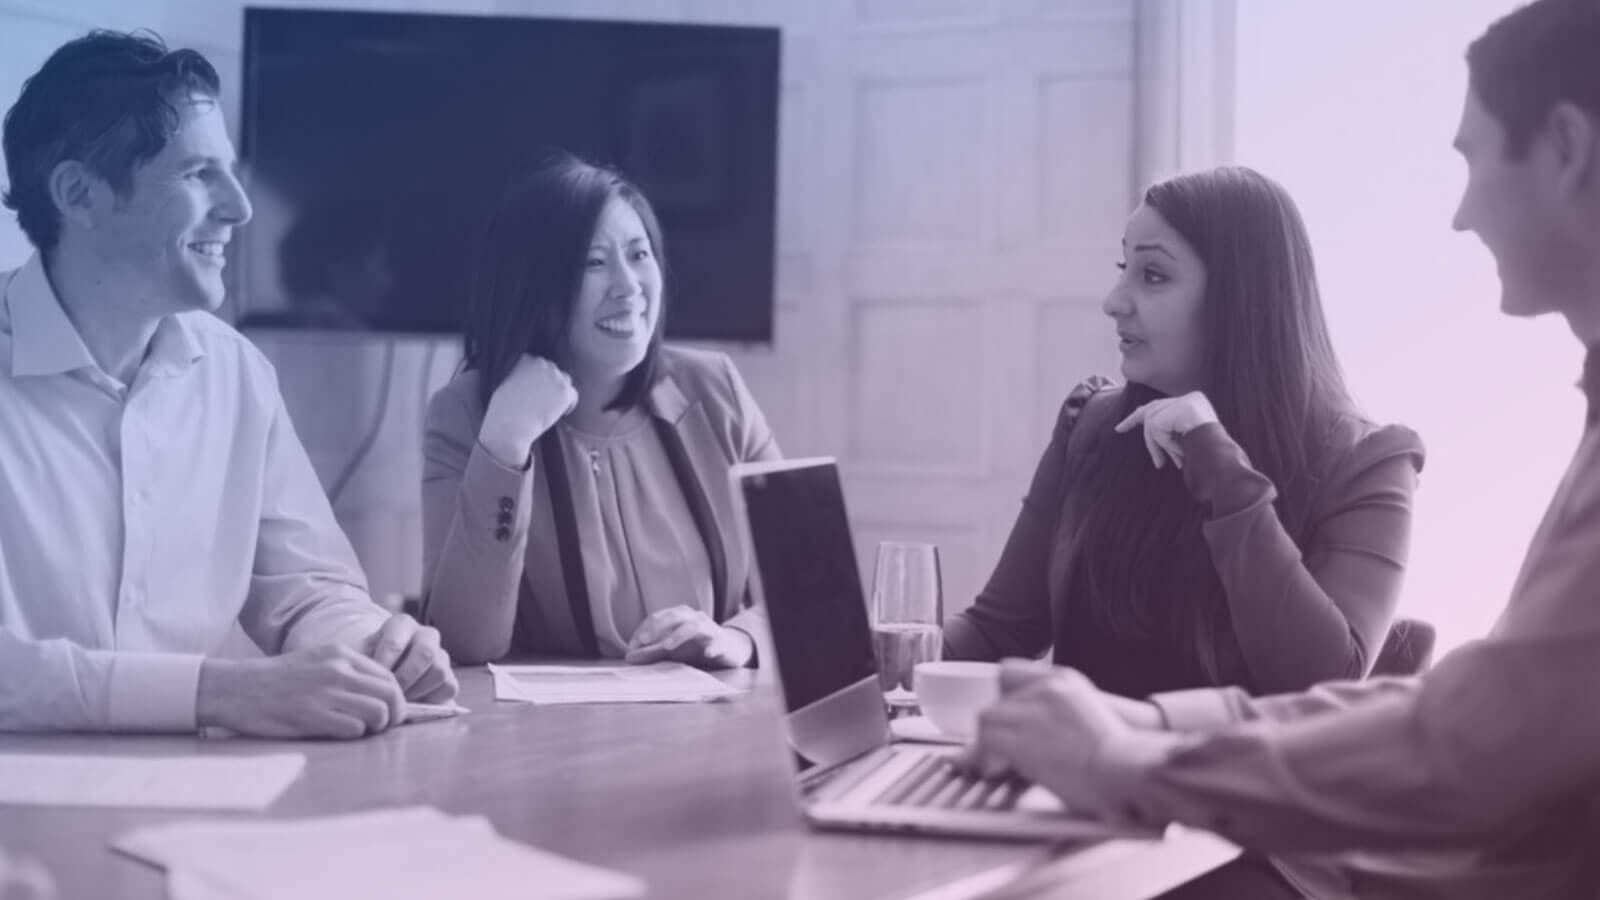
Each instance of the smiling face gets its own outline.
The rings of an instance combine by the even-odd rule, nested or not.
[[[1203,359],[1202,313],[1207,279],[1205,266],[1190,245],[1150,206],[1141,204],[1128,219],[1123,244],[1122,274],[1103,302],[1103,310],[1115,320],[1124,377],[1172,396],[1201,387]]]
[[[624,377],[644,360],[659,319],[662,277],[654,248],[638,212],[621,197],[612,196],[603,207],[583,263],[584,268],[569,327],[567,344],[571,374],[582,383],[600,383]]]
[[[251,219],[251,206],[235,173],[236,155],[216,101],[198,95],[178,104],[178,126],[158,155],[133,169],[128,189],[117,194],[104,184],[91,214],[93,219],[89,234],[95,256],[129,293],[164,312],[218,308],[225,294],[222,276],[226,248],[234,229]]]

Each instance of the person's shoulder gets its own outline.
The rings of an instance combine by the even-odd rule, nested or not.
[[[1346,417],[1346,426],[1351,436],[1349,454],[1352,459],[1371,463],[1398,456],[1411,457],[1419,472],[1426,457],[1425,445],[1420,435],[1413,429],[1403,424],[1395,423],[1381,424],[1362,417]]]
[[[671,379],[688,399],[695,400],[715,399],[725,404],[736,403],[738,371],[730,356],[724,352],[679,346],[663,345],[660,350],[658,377]]]
[[[1340,461],[1337,469],[1348,479],[1396,459],[1408,460],[1415,472],[1421,472],[1426,458],[1426,448],[1419,434],[1410,427],[1398,423],[1381,424],[1357,413],[1342,414],[1335,422],[1330,442],[1338,452],[1332,456]]]
[[[1116,407],[1125,389],[1122,385],[1105,376],[1091,375],[1074,386],[1064,398],[1058,415],[1057,428],[1072,427],[1087,414],[1093,416]]]
[[[238,366],[246,376],[275,376],[274,368],[265,353],[254,343],[234,327],[214,314],[206,311],[194,310],[176,314],[176,318],[195,346],[207,358],[221,364]]]
[[[659,362],[662,374],[686,381],[704,381],[721,379],[727,371],[734,367],[730,356],[723,352],[675,345],[663,344],[660,349]]]

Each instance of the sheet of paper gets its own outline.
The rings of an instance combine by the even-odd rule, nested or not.
[[[547,704],[654,702],[700,702],[720,699],[739,694],[739,690],[696,668],[677,662],[662,662],[648,665],[581,666],[535,665],[488,666],[495,682],[495,699]]]
[[[273,804],[304,769],[305,757],[297,753],[267,755],[131,757],[117,756],[0,754],[0,804],[78,806],[261,810]]]
[[[452,701],[440,704],[411,701],[406,704],[405,716],[401,724],[411,724],[436,720],[443,718],[450,718],[469,713],[471,710]]]
[[[1214,835],[1172,826],[1162,840],[1113,839],[1086,846],[1070,846],[1036,859],[1006,864],[936,888],[908,896],[903,900],[1056,900],[1060,898],[1092,898],[1096,900],[1143,900],[1160,895],[1232,860],[1240,853],[1239,848]]]
[[[646,885],[635,877],[578,862],[505,839],[482,816],[452,817],[425,806],[312,819],[241,822],[190,822],[140,829],[115,841],[114,849],[167,868],[170,892],[192,900],[344,900],[354,896],[373,896],[393,900],[462,896],[494,900],[541,898],[548,900],[617,900],[642,896]]]

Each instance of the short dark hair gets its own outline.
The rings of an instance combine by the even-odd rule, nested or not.
[[[1506,154],[1513,159],[1524,158],[1536,133],[1556,104],[1567,101],[1600,118],[1600,0],[1536,0],[1495,21],[1466,51],[1470,87],[1478,100],[1506,131]]]
[[[566,357],[570,324],[588,250],[603,209],[611,198],[621,198],[638,214],[665,280],[668,266],[660,228],[652,207],[638,187],[617,171],[562,152],[513,182],[494,206],[483,229],[472,268],[469,305],[464,337],[464,368],[480,372],[479,394],[484,407],[524,352],[559,362]],[[654,331],[644,360],[630,372],[619,395],[607,402],[607,408],[624,408],[640,404],[655,382],[667,311],[667,291],[663,287]]]
[[[133,169],[162,152],[181,119],[173,99],[188,91],[214,99],[220,97],[220,80],[212,64],[193,49],[169,50],[159,35],[146,31],[126,33],[97,29],[58,48],[24,84],[19,99],[5,116],[3,145],[9,183],[3,204],[16,212],[20,227],[40,252],[53,250],[60,238],[60,218],[50,195],[49,179],[62,161],[79,160],[120,194],[131,188]]]

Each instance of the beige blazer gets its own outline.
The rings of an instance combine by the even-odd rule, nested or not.
[[[425,425],[422,487],[424,523],[424,618],[441,630],[445,647],[459,663],[480,663],[515,653],[566,656],[617,656],[621,648],[593,644],[593,611],[574,601],[561,571],[549,571],[553,548],[535,543],[558,541],[552,489],[539,452],[522,471],[501,465],[476,439],[485,413],[478,399],[479,373],[470,370],[459,374],[430,401]],[[751,607],[747,588],[751,563],[739,537],[728,471],[737,462],[779,458],[780,451],[766,420],[726,354],[664,346],[658,382],[648,395],[647,406],[669,455],[680,463],[677,469],[690,510],[706,542],[718,604],[715,619],[751,633],[760,648],[766,641],[765,613]],[[597,522],[577,521],[577,534],[599,527]],[[590,515],[581,508],[566,515]]]

